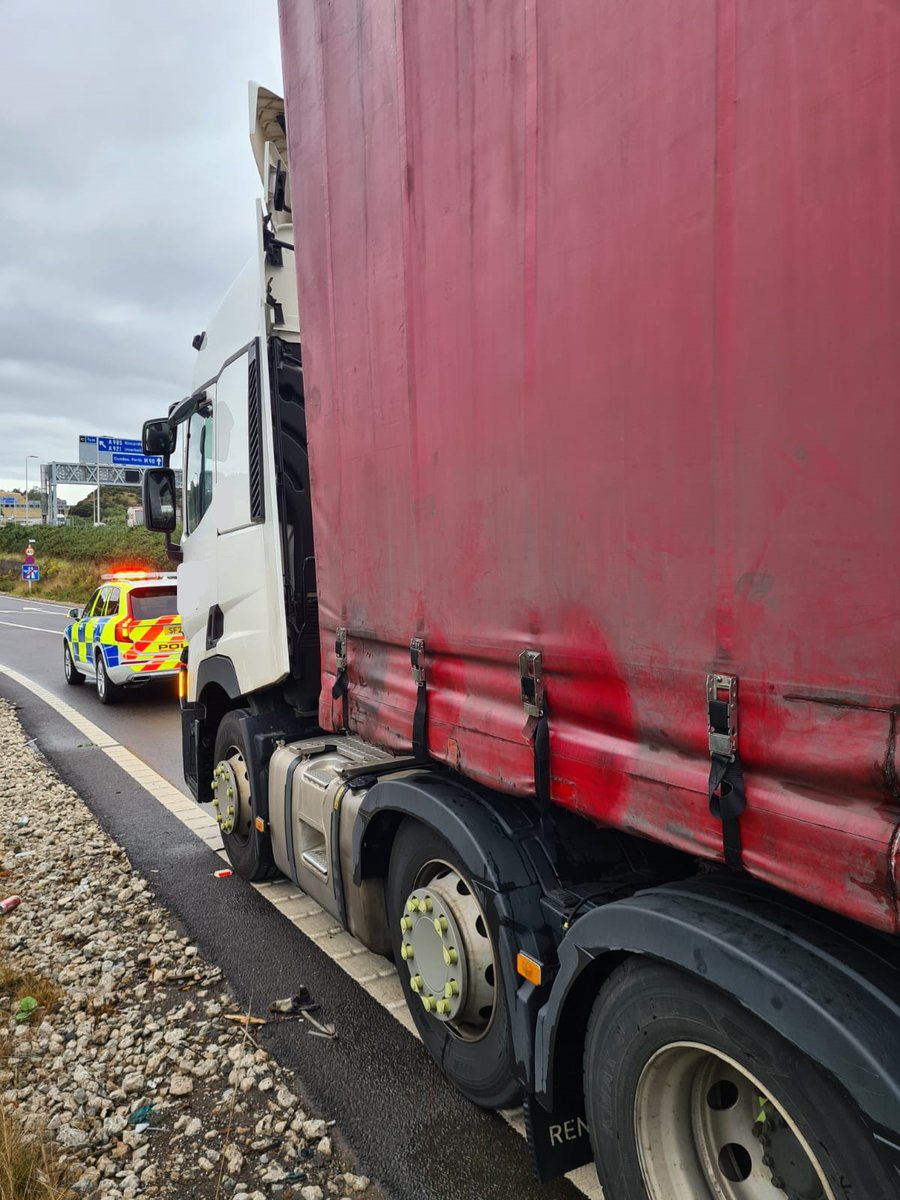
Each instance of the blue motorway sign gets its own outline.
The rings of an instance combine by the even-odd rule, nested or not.
[[[2,496],[0,499],[0,503],[4,506],[14,506],[20,501],[14,496]]]
[[[140,453],[124,453],[112,452],[111,459],[113,465],[140,467],[160,467],[164,464],[161,456],[146,456]]]
[[[22,564],[22,580],[29,582],[37,582],[40,578],[40,573],[38,565],[34,564]]]
[[[105,436],[81,435],[79,439],[79,462],[84,465],[101,465],[146,468],[163,466],[162,456],[145,456],[142,452],[142,446],[139,440]]]
[[[107,452],[114,453],[124,453],[142,455],[142,446],[140,440],[115,438],[100,436],[98,448],[101,453]]]

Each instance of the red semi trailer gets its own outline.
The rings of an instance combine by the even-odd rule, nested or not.
[[[900,1195],[900,794],[896,750],[900,689],[900,403],[900,8],[886,0],[374,0],[370,3],[280,2],[286,104],[260,90],[252,135],[264,187],[259,260],[202,340],[192,395],[144,432],[147,453],[173,452],[177,428],[185,428],[186,531],[179,548],[179,605],[189,643],[183,722],[186,774],[200,800],[214,799],[234,866],[251,879],[281,868],[373,948],[394,953],[422,1041],[459,1089],[489,1108],[523,1097],[536,1169],[546,1178],[595,1157],[607,1200],[880,1200]],[[172,477],[148,474],[147,525],[173,528]]]

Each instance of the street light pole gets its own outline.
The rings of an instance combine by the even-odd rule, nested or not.
[[[24,522],[27,527],[29,515],[29,501],[28,470],[28,463],[30,459],[36,459],[40,457],[37,454],[25,455],[25,513]]]

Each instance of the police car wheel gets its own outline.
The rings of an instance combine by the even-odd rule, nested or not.
[[[98,653],[95,660],[95,679],[97,695],[102,704],[108,705],[116,702],[123,689],[109,679],[102,653]]]
[[[244,879],[255,882],[271,878],[280,873],[274,863],[271,840],[267,832],[258,830],[257,821],[257,809],[254,784],[247,766],[249,761],[240,717],[247,715],[246,710],[234,710],[225,714],[217,730],[214,755],[216,779],[224,777],[231,781],[232,797],[227,795],[228,787],[216,808],[217,818],[222,830],[223,846],[236,873]]]
[[[729,997],[701,981],[662,964],[633,959],[621,964],[603,987],[590,1017],[584,1055],[586,1116],[598,1172],[606,1200],[770,1200],[775,1196],[799,1200],[843,1200],[848,1196],[883,1197],[897,1195],[861,1115],[844,1091],[795,1047]]]
[[[77,686],[81,685],[85,682],[85,678],[83,674],[77,670],[72,657],[71,650],[67,642],[64,642],[64,673],[67,684],[71,686]]]

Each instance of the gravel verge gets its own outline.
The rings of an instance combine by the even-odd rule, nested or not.
[[[217,967],[202,958],[130,864],[123,850],[102,830],[76,794],[29,745],[10,705],[0,700],[0,892],[21,894],[22,906],[1,919],[2,964],[37,971],[60,990],[61,1001],[16,1022],[13,997],[0,991],[4,1052],[0,1059],[0,1101],[17,1115],[31,1135],[52,1140],[72,1174],[74,1196],[112,1200],[139,1197],[252,1200],[325,1200],[380,1195],[364,1176],[353,1173],[335,1131],[303,1102],[295,1079],[255,1042],[253,1029],[226,1019],[239,1011]]]

